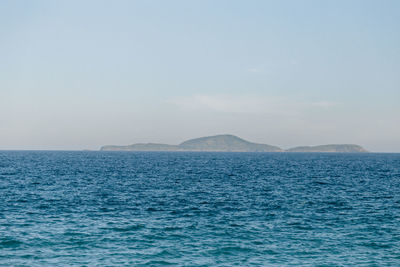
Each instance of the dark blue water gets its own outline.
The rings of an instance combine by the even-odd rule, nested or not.
[[[400,265],[400,154],[310,154],[270,153],[167,153],[92,152],[4,152],[0,153],[0,265],[41,266],[109,265],[160,266],[223,266],[320,265],[324,266],[357,265]]]

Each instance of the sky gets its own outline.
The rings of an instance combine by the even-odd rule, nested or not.
[[[0,4],[0,149],[23,149],[66,150],[97,149],[106,144],[124,145],[141,142],[154,142],[176,144],[191,138],[220,134],[233,134],[250,141],[275,145],[285,148],[301,145],[356,143],[373,152],[400,152],[400,1],[337,0],[333,1],[306,0],[246,1],[173,1],[73,1],[26,1],[2,0]]]

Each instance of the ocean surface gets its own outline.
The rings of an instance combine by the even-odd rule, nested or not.
[[[246,153],[129,152],[0,151],[0,266],[260,266],[400,266],[400,154]]]

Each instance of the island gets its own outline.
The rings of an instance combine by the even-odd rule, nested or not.
[[[220,135],[197,138],[188,140],[178,145],[172,145],[152,143],[140,144],[134,144],[126,146],[115,146],[111,145],[102,147],[101,151],[199,151],[222,152],[279,152],[283,151],[281,148],[265,144],[252,143],[233,135],[225,134],[227,135]]]
[[[100,151],[191,151],[220,152],[325,152],[348,153],[358,153],[369,152],[359,145],[347,144],[337,144],[314,146],[303,146],[292,148],[285,150],[277,146],[270,145],[251,142],[230,134],[225,134],[223,135],[219,135],[197,138],[188,140],[178,145],[174,145],[154,143],[141,143],[123,146],[109,145],[101,147]]]
[[[301,146],[293,148],[286,150],[288,152],[326,152],[345,153],[363,153],[368,152],[367,150],[362,147],[358,145],[350,144],[331,144],[327,145],[309,146]]]

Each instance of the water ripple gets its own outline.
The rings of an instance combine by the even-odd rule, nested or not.
[[[167,266],[328,266],[379,265],[396,266],[400,264],[400,154],[308,154],[274,153],[150,153],[2,151],[0,155],[0,266],[84,266],[88,265]]]

